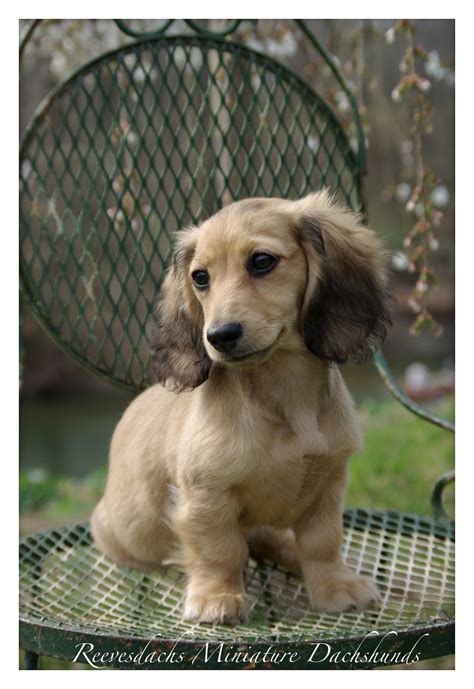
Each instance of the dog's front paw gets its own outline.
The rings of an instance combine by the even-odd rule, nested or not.
[[[312,609],[322,612],[346,612],[364,609],[380,605],[381,601],[380,593],[374,581],[367,577],[354,574],[351,570],[345,568],[332,573],[325,573],[323,577],[316,577],[313,581],[306,583]]]
[[[226,593],[196,594],[189,593],[186,599],[184,615],[185,620],[202,622],[203,623],[217,623],[235,625],[247,621],[249,613],[249,601],[246,593]]]

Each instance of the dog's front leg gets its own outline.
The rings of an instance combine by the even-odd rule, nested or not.
[[[243,578],[243,568],[248,555],[248,546],[239,526],[239,511],[235,499],[230,492],[223,492],[216,495],[214,491],[194,490],[186,495],[181,495],[176,510],[174,520],[174,528],[183,546],[186,570],[189,578],[187,590],[184,615],[185,619],[196,620],[201,622],[235,624],[246,621],[248,617],[249,603],[245,592]]]
[[[311,607],[317,611],[340,612],[365,608],[380,602],[380,595],[375,584],[371,579],[356,574],[344,564],[341,554],[343,535],[343,524],[342,515],[346,481],[346,466],[336,468],[328,478],[322,493],[311,509],[307,511],[294,527],[298,554],[302,569],[304,581],[310,600]]]

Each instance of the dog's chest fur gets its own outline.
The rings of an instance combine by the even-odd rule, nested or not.
[[[258,376],[258,385],[251,375],[226,376],[215,381],[221,393],[217,402],[215,392],[208,396],[204,388],[198,411],[201,422],[199,428],[193,423],[193,436],[187,438],[186,446],[193,448],[194,459],[186,465],[185,482],[192,485],[203,482],[207,484],[221,485],[222,490],[230,490],[238,502],[243,526],[250,527],[261,524],[289,526],[300,516],[323,488],[332,465],[332,458],[339,454],[338,439],[326,418],[329,414],[332,378],[338,371],[318,370],[318,375],[303,368],[287,371],[278,370],[277,377],[269,370],[267,377]],[[341,428],[335,432],[343,438],[345,446],[352,429],[346,429],[343,417]]]

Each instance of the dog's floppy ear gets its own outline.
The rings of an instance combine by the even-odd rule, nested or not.
[[[363,361],[369,358],[378,345],[384,340],[387,328],[391,324],[388,308],[389,300],[386,269],[387,257],[381,242],[373,231],[364,226],[357,215],[337,204],[327,191],[322,191],[295,202],[297,234],[307,259],[308,269],[307,286],[302,309],[302,327],[305,343],[312,353],[326,362],[345,363],[348,359]]]
[[[155,324],[152,341],[153,366],[157,381],[176,392],[197,387],[208,378],[211,363],[202,341],[202,330],[203,324],[201,307],[193,293],[189,279],[188,271],[194,253],[196,240],[196,228],[178,232],[168,272],[164,280],[154,311]]]

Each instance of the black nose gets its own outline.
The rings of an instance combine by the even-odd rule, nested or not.
[[[207,338],[211,345],[217,350],[223,352],[229,352],[235,348],[238,340],[243,335],[243,329],[240,323],[228,323],[226,324],[209,328],[207,332]]]

